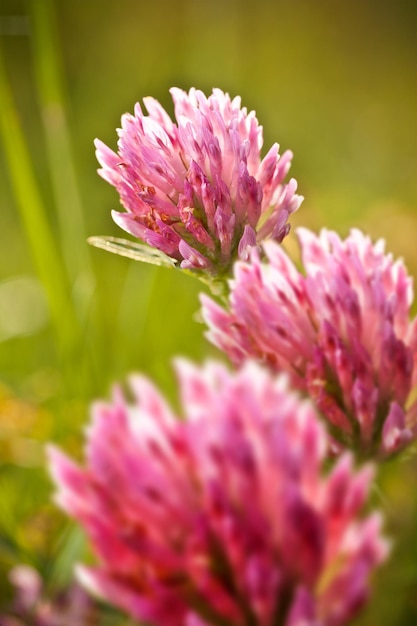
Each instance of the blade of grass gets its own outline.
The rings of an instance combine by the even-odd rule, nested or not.
[[[54,588],[64,587],[70,582],[73,577],[73,571],[75,563],[85,556],[87,544],[83,530],[73,522],[67,522],[54,544],[48,561],[45,565],[45,571],[47,582],[49,587]]]
[[[30,248],[36,268],[46,294],[52,323],[54,327],[61,357],[68,356],[73,346],[77,335],[78,323],[70,293],[68,277],[58,248],[46,216],[46,212],[33,170],[29,153],[9,84],[1,48],[0,49],[0,137],[3,143],[6,163],[8,169],[17,207],[19,211],[26,239]]]
[[[120,299],[116,326],[115,331],[120,344],[126,346],[125,351],[119,351],[115,356],[116,369],[123,371],[128,365],[132,357],[132,351],[137,351],[136,359],[145,358],[140,349],[144,342],[144,336],[149,318],[153,300],[155,296],[159,273],[159,268],[154,266],[138,267],[136,263],[131,263],[127,273],[123,290]],[[140,283],[140,302],[136,302],[136,307],[132,307],[132,296],[135,292]]]
[[[92,297],[95,283],[90,254],[90,249],[86,241],[86,232],[80,188],[73,151],[71,131],[68,120],[68,103],[62,59],[55,4],[54,0],[44,0],[40,2],[33,2],[26,0],[27,9],[30,16],[33,64],[38,94],[38,101],[42,117],[48,166],[53,189],[55,210],[57,215],[63,256],[68,275],[72,283],[73,302],[76,307],[83,329],[83,335],[80,339],[79,380],[83,391],[88,393],[95,374],[99,369],[95,353],[101,320]]]
[[[86,243],[86,236],[81,197],[71,143],[71,136],[68,125],[67,103],[54,4],[53,0],[42,0],[42,2],[27,2],[32,27],[31,34],[34,68],[40,106],[44,127],[47,154],[60,230],[63,254],[68,274],[72,281],[82,278],[84,283],[92,285],[92,274],[88,247]],[[86,299],[91,294],[87,289]]]

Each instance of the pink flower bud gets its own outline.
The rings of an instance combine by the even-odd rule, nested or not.
[[[403,264],[384,252],[383,241],[372,244],[368,237],[355,229],[344,241],[335,233],[323,230],[318,237],[304,228],[297,231],[302,251],[303,273],[297,270],[282,247],[270,242],[264,244],[268,262],[262,263],[256,251],[252,251],[250,261],[236,264],[235,277],[230,283],[229,307],[225,309],[206,296],[202,296],[203,315],[209,327],[208,337],[213,343],[226,352],[235,364],[240,365],[250,356],[269,366],[275,372],[287,371],[295,388],[308,393],[327,420],[332,440],[354,449],[363,456],[388,456],[404,447],[417,433],[417,407],[409,405],[409,396],[417,378],[416,360],[417,356],[416,321],[410,320],[410,310],[413,297],[412,282]]]
[[[354,617],[366,600],[369,589],[368,577],[386,555],[387,545],[381,537],[379,517],[361,517],[373,473],[367,468],[355,474],[349,455],[341,456],[332,471],[326,475],[322,468],[326,450],[326,435],[311,405],[289,391],[286,379],[274,377],[252,362],[233,375],[220,365],[211,362],[201,369],[180,361],[178,367],[184,418],[178,420],[157,390],[145,378],[132,378],[133,404],[127,404],[119,392],[111,405],[96,404],[88,434],[86,468],[79,468],[54,448],[50,450],[51,471],[57,487],[57,502],[84,527],[97,557],[96,566],[78,568],[80,581],[90,590],[129,613],[135,619],[159,626],[206,626],[219,624],[269,626],[278,623],[288,626],[341,626]]]
[[[263,141],[262,130],[254,114],[241,107],[239,98],[232,99],[217,88],[209,97],[194,88],[187,93],[174,87],[171,91],[174,102],[176,124],[172,121],[158,102],[150,97],[143,100],[149,115],[144,115],[139,104],[135,106],[134,115],[124,114],[119,135],[117,155],[100,141],[95,141],[97,158],[101,165],[100,175],[117,189],[126,212],[113,212],[113,218],[120,227],[176,260],[185,268],[214,275],[227,273],[237,258],[246,259],[249,245],[257,245],[267,237],[281,241],[289,231],[288,216],[301,205],[302,198],[296,194],[297,183],[292,179],[288,184],[283,184],[293,155],[288,150],[281,158],[276,143],[262,160],[260,154]],[[255,237],[248,237],[248,226]]]

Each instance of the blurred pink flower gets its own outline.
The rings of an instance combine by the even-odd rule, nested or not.
[[[180,262],[181,267],[216,274],[226,273],[237,257],[246,258],[250,248],[267,237],[280,241],[289,231],[288,216],[300,206],[302,198],[295,194],[297,183],[292,178],[287,185],[282,183],[289,169],[292,155],[288,150],[280,157],[276,143],[261,161],[262,132],[254,113],[240,107],[240,97],[233,98],[216,88],[208,98],[200,90],[192,89],[188,93],[173,87],[170,92],[174,100],[176,123],[172,121],[160,104],[153,98],[143,98],[148,115],[144,115],[139,104],[135,104],[135,115],[125,114],[122,118],[117,154],[96,139],[97,157],[102,167],[99,171],[102,177],[116,188],[126,212],[113,212],[114,221],[125,230]]]
[[[9,573],[9,579],[14,589],[14,596],[8,608],[3,606],[0,615],[0,626],[97,626],[101,624],[98,607],[94,603],[91,598],[79,584],[73,584],[60,591],[47,594],[44,583],[38,571],[28,565],[21,564],[12,568]]]
[[[249,357],[254,357],[277,372],[288,371],[294,387],[309,393],[328,422],[330,432],[339,444],[350,446],[365,456],[385,456],[399,450],[415,435],[416,405],[408,407],[407,402],[411,389],[416,383],[417,331],[416,320],[410,321],[410,307],[413,299],[412,282],[401,260],[394,262],[391,255],[384,254],[384,241],[375,243],[356,229],[343,242],[336,233],[324,230],[317,236],[305,229],[299,229],[298,233],[302,254],[303,273],[298,271],[282,248],[271,243],[264,244],[268,262],[263,265],[255,252],[250,263],[237,264],[232,282],[228,312],[203,295],[203,315],[210,328],[208,336],[213,343],[226,352],[235,364],[241,364]]]
[[[380,535],[380,518],[377,513],[363,519],[360,515],[373,473],[369,465],[355,474],[349,454],[342,456],[327,477],[320,473],[326,446],[326,435],[311,406],[287,390],[286,379],[275,378],[252,362],[235,375],[216,363],[207,364],[203,370],[181,361],[178,368],[185,420],[178,420],[156,389],[145,378],[132,378],[134,405],[127,405],[119,391],[112,405],[96,404],[88,437],[86,469],[81,469],[55,448],[50,450],[51,470],[58,489],[57,502],[85,528],[99,560],[96,568],[79,568],[79,576],[85,585],[135,618],[159,626],[203,626],[208,624],[238,626],[339,626],[354,616],[367,598],[369,574],[386,556],[387,545]]]

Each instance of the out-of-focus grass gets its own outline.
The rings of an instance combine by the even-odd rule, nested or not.
[[[52,322],[55,328],[56,337],[61,349],[65,350],[74,339],[74,323],[73,304],[68,290],[67,277],[61,262],[61,255],[47,220],[45,210],[32,168],[30,157],[17,115],[12,95],[9,88],[7,73],[2,59],[0,56],[0,130],[9,172],[17,207],[20,212],[25,238],[33,256],[38,274],[46,293]]]
[[[53,585],[68,578],[71,563],[84,551],[78,535],[50,503],[50,486],[44,469],[43,444],[53,439],[78,456],[90,399],[108,394],[112,380],[123,380],[133,368],[150,374],[171,398],[175,398],[175,384],[170,362],[177,353],[199,360],[215,352],[203,340],[203,327],[194,320],[201,285],[178,272],[148,267],[87,248],[86,234],[120,235],[109,216],[118,203],[115,191],[97,177],[92,141],[96,135],[114,147],[120,115],[146,94],[155,96],[172,112],[168,89],[173,85],[211,90],[214,85],[241,96],[247,108],[255,108],[264,127],[266,149],[276,139],[296,153],[292,172],[307,200],[293,221],[316,229],[326,225],[345,233],[354,225],[366,229],[373,237],[384,236],[395,254],[404,256],[413,274],[417,273],[416,237],[417,166],[415,3],[353,0],[348,3],[271,0],[162,0],[150,3],[139,0],[2,0],[0,7],[0,41],[5,72],[1,72],[3,141],[0,151],[0,203],[1,207],[0,304],[8,297],[7,312],[17,323],[0,325],[0,605],[8,592],[4,574],[13,563],[23,559],[39,567]],[[375,499],[386,513],[388,528],[397,539],[391,562],[375,578],[375,599],[358,624],[384,626],[412,624],[417,614],[413,592],[417,583],[417,519],[416,460],[395,461],[383,469]],[[43,291],[49,308],[35,326],[29,311],[44,311]]]
[[[54,196],[54,201],[58,217],[63,255],[69,275],[75,280],[87,282],[91,279],[87,273],[90,269],[88,246],[79,246],[79,240],[86,236],[84,214],[75,167],[70,134],[67,121],[65,87],[62,73],[61,52],[55,20],[55,12],[53,0],[44,0],[40,2],[32,2],[28,4],[30,19],[34,69],[36,78],[38,99],[41,111],[47,152],[47,165],[50,173]],[[76,248],[79,253],[73,255]]]

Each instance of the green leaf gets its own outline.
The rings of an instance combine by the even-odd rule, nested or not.
[[[177,261],[171,258],[157,249],[139,243],[124,239],[107,236],[94,236],[87,239],[88,243],[98,248],[138,261],[169,268],[173,268],[177,266]]]

